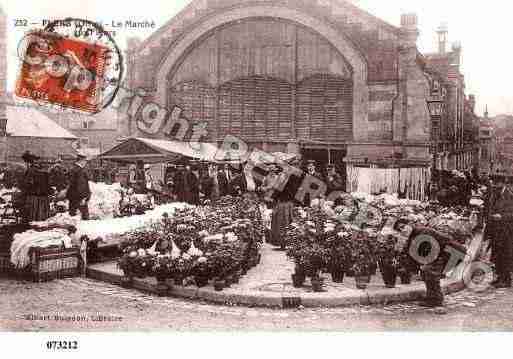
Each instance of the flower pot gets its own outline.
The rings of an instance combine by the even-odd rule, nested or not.
[[[124,288],[131,288],[133,283],[133,277],[123,276],[121,279],[121,286]]]
[[[208,278],[205,276],[195,276],[194,279],[196,286],[199,288],[206,287],[204,286],[208,285]]]
[[[366,289],[371,280],[371,276],[369,275],[356,275],[355,278],[356,283],[356,287],[359,289]]]
[[[399,274],[401,280],[401,284],[406,285],[412,284],[411,283],[411,273],[410,273],[406,271],[401,271]]]
[[[372,275],[376,275],[377,273],[377,271],[378,267],[376,263],[372,263],[370,270],[370,274]]]
[[[159,283],[157,284],[161,284],[161,283],[165,284],[167,278],[166,275],[156,275],[155,277],[157,282]]]
[[[339,269],[334,269],[336,270],[332,270],[331,273],[332,281],[335,283],[343,283],[345,275],[345,273],[343,270]]]
[[[323,279],[322,279],[318,277],[313,277],[312,279],[311,277],[311,282],[312,290],[315,292],[322,292],[324,283]]]
[[[239,282],[239,276],[235,273],[234,272],[231,276],[231,280],[233,284],[238,284]]]
[[[395,288],[397,280],[397,273],[394,271],[390,271],[386,272],[382,272],[383,281],[384,281],[386,287],[389,288]]]
[[[156,291],[157,295],[162,297],[167,295],[168,291],[169,291],[169,287],[165,284],[165,280],[164,282],[159,282],[156,287]]]
[[[225,287],[225,281],[223,280],[214,280],[213,284],[215,292],[216,291],[222,291]]]
[[[380,264],[380,270],[382,277],[384,283],[387,288],[393,288],[396,286],[397,276],[397,270],[395,266],[387,264]]]
[[[292,280],[294,288],[300,288],[303,286],[306,279],[307,278],[303,275],[294,273],[296,274],[292,274]]]
[[[225,283],[226,287],[230,287],[234,282],[234,279],[232,275],[230,274],[231,275],[226,275],[224,278]]]
[[[295,270],[295,274],[298,274],[300,276],[304,276],[302,277],[306,276],[306,272],[304,267],[300,265],[297,265],[296,263]]]

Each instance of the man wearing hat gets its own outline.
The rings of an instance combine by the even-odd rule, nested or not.
[[[313,160],[308,160],[307,165],[307,176],[310,176],[322,181],[323,181],[323,177],[317,170],[316,166],[316,162]],[[305,196],[305,202],[306,206],[310,207],[311,205],[312,200],[317,199],[315,198],[311,198],[310,193],[306,193]]]
[[[327,173],[325,181],[327,186],[327,193],[328,195],[334,192],[338,191],[342,191],[344,190],[344,186],[342,178],[336,171],[336,169],[334,165],[330,164],[327,167]]]
[[[513,189],[511,185],[511,177],[507,177],[503,175],[495,175],[493,178],[494,185],[490,197],[488,206],[487,227],[487,236],[490,241],[490,245],[492,249],[492,261],[495,265],[496,279],[492,284],[498,288],[507,288],[511,287],[511,272],[513,269],[513,240],[511,234],[513,231]]]
[[[199,180],[197,174],[193,170],[191,161],[186,164],[184,174],[184,186],[183,188],[185,196],[185,202],[190,204],[195,205],[199,204]]]
[[[49,172],[50,174],[50,181],[52,185],[56,187],[57,191],[59,192],[63,190],[67,187],[68,183],[67,182],[68,178],[67,177],[67,171],[66,169],[63,165],[61,160],[57,160],[53,166],[51,167]]]
[[[177,201],[180,202],[185,202],[184,181],[184,171],[185,169],[183,164],[180,163],[175,165],[175,171],[174,171],[172,183],[173,183],[173,193],[175,196]]]
[[[238,165],[237,167],[233,169],[232,175],[232,179],[230,185],[231,195],[234,196],[242,196],[247,190],[247,182],[245,174],[241,165]]]
[[[232,193],[232,189],[231,184],[233,179],[233,175],[229,164],[225,164],[222,168],[219,169],[219,173],[218,180],[220,189],[220,193],[221,197],[225,196],[233,194]]]
[[[85,156],[79,154],[73,167],[70,172],[69,184],[66,197],[69,201],[69,213],[71,216],[75,216],[78,210],[81,214],[82,220],[89,220],[89,215],[88,202],[91,196],[91,191],[89,185],[89,180],[87,172],[85,169],[87,162]]]

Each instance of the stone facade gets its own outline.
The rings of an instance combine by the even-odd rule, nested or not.
[[[479,167],[481,172],[490,174],[495,172],[496,167],[498,160],[498,142],[496,132],[496,130],[493,125],[493,121],[488,117],[488,113],[485,111],[484,117],[480,119],[479,134]]]
[[[99,153],[101,153],[112,148],[119,143],[120,138],[119,133],[116,129],[101,129],[97,130],[93,129],[72,129],[71,132],[79,138],[80,144],[81,147],[93,149],[98,149]]]
[[[75,113],[63,112],[44,111],[44,114],[49,117],[61,126],[69,131],[74,135],[78,137],[81,148],[93,149],[100,153],[108,150],[118,144],[123,135],[122,130],[119,126],[118,115],[118,111],[113,108],[106,108],[97,114],[91,115],[83,115]]]
[[[473,128],[476,116],[474,112],[475,104],[475,97],[471,95],[467,97],[465,90],[465,79],[461,71],[461,58],[462,48],[460,44],[456,43],[452,45],[451,51],[446,51],[447,29],[444,25],[438,30],[439,38],[439,49],[438,53],[424,55],[424,64],[429,72],[435,72],[442,80],[443,86],[446,90],[445,107],[445,112],[442,119],[442,127],[440,133],[440,146],[437,150],[437,156],[442,157],[443,169],[450,170],[470,170],[477,161],[475,157],[477,153],[476,144],[478,140]]]
[[[24,152],[28,150],[29,151],[36,154],[45,160],[53,160],[58,158],[67,159],[71,159],[75,158],[77,153],[71,144],[73,141],[69,139],[59,138],[19,137],[7,137],[8,145],[8,149],[5,156],[7,161],[18,162],[22,162],[21,157]]]
[[[322,1],[201,0],[194,1],[159,30],[142,43],[133,41],[127,53],[128,76],[127,85],[133,89],[143,89],[149,94],[147,98],[169,108],[177,105],[184,106],[173,92],[177,86],[191,80],[210,86],[201,90],[206,100],[199,106],[190,105],[185,117],[194,117],[193,111],[201,107],[214,126],[222,129],[207,141],[221,142],[222,130],[230,131],[236,129],[235,134],[254,146],[283,151],[313,147],[345,150],[347,162],[353,164],[374,164],[380,166],[429,166],[430,119],[426,104],[429,82],[419,58],[417,47],[417,16],[403,15],[400,28],[393,26],[361,10],[349,2],[340,0]],[[261,126],[257,107],[244,110],[245,96],[232,90],[230,104],[236,107],[240,96],[242,110],[230,110],[230,124],[225,126],[221,109],[223,85],[237,79],[253,78],[260,76],[280,81],[273,88],[287,89],[284,104],[293,110],[283,118],[283,105],[271,126],[264,119]],[[321,85],[317,83],[309,84],[308,95],[313,99],[304,107],[301,89],[304,79],[317,75],[326,78],[325,84],[335,78],[347,78],[351,83],[351,97],[340,93],[336,102],[328,101],[330,88],[326,85],[324,89],[324,101],[313,96]],[[249,27],[257,28],[264,22],[273,22],[285,29],[274,36],[270,26],[263,28],[255,38],[255,31],[245,31]],[[132,119],[126,117],[122,122],[129,136],[148,136],[140,132]],[[268,110],[262,118],[272,118],[273,103],[267,98],[265,105]],[[346,112],[334,112],[334,122],[328,117],[332,108],[348,107]],[[248,113],[253,121],[243,120],[242,125],[236,122]],[[338,89],[344,86],[342,82],[335,82]],[[322,127],[329,130],[315,132]],[[240,31],[230,31],[238,26]],[[348,118],[352,122],[344,125]],[[313,121],[320,116],[320,122]]]

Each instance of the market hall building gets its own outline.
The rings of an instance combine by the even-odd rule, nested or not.
[[[408,192],[411,198],[424,196],[432,159],[430,152],[431,122],[426,100],[430,90],[430,77],[417,47],[418,30],[416,14],[402,15],[400,28],[393,26],[371,15],[346,1],[304,0],[277,1],[243,0],[195,0],[144,42],[130,40],[127,52],[127,85],[132,89],[144,89],[150,100],[170,109],[176,106],[182,109],[182,116],[192,123],[207,122],[208,135],[203,141],[221,144],[227,135],[237,136],[250,146],[270,152],[299,152],[305,158],[342,165],[346,172],[349,190]],[[141,132],[133,118],[126,118],[126,137],[166,137],[163,133],[153,136]]]

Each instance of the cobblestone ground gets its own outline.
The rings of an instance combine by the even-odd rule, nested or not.
[[[75,278],[39,284],[0,279],[0,331],[54,331],[71,330],[75,331],[150,330],[175,330],[179,331],[212,330],[337,330],[341,331],[424,330],[492,330],[497,331],[513,329],[513,290],[490,290],[480,293],[466,291],[448,296],[446,308],[442,310],[424,309],[413,303],[385,306],[318,309],[305,309],[287,310],[220,306],[177,299],[156,297],[132,290],[88,279]],[[55,320],[56,313],[62,316],[85,316],[86,320],[81,321]],[[100,322],[96,321],[98,313],[113,320]]]

